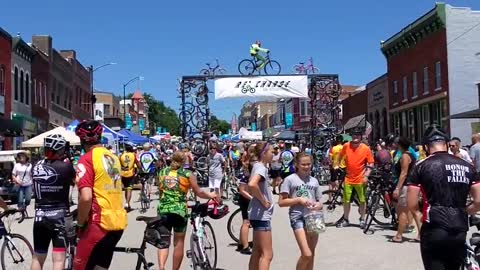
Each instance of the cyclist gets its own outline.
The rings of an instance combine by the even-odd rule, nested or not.
[[[129,212],[131,209],[130,203],[133,184],[133,180],[135,175],[135,164],[140,169],[141,165],[134,153],[134,150],[132,146],[127,144],[125,146],[125,150],[120,157],[120,161],[122,168],[121,175],[122,179],[122,183],[125,189],[125,196],[126,202],[125,207]]]
[[[59,270],[63,270],[65,266],[65,253],[67,232],[72,230],[72,218],[69,211],[69,200],[70,186],[74,185],[76,173],[72,164],[63,161],[65,153],[69,150],[65,138],[59,134],[53,134],[47,136],[44,140],[45,159],[36,163],[32,170],[33,186],[36,194],[35,207],[35,216],[33,228],[34,250],[34,254],[31,267],[32,270],[39,270],[43,268],[48,253],[50,242],[52,242],[53,248],[52,253],[53,265],[52,269]]]
[[[77,246],[74,263],[74,270],[95,269],[108,269],[112,260],[114,249],[120,239],[127,224],[127,214],[122,204],[122,186],[120,180],[121,165],[117,157],[101,145],[102,125],[97,121],[90,120],[79,123],[75,131],[80,140],[82,147],[87,152],[79,159],[77,172],[79,195],[77,224],[79,241]]]
[[[191,188],[196,196],[205,199],[212,199],[216,198],[216,193],[207,193],[201,190],[198,185],[194,174],[187,170],[183,169],[186,158],[184,152],[178,151],[172,155],[172,161],[170,166],[163,169],[159,172],[159,184],[160,198],[157,209],[159,215],[165,217],[164,226],[170,231],[174,230],[174,235],[173,269],[176,270],[180,269],[183,258],[184,250],[184,243],[187,224],[187,193]],[[169,247],[158,250],[158,263],[161,270],[165,269],[169,251]]]
[[[255,58],[256,62],[257,65],[260,66],[264,64],[265,62],[265,58],[258,53],[260,52],[269,53],[269,50],[265,48],[261,48],[261,43],[258,39],[254,44],[251,45],[250,50],[250,55]]]
[[[343,136],[339,134],[336,138],[334,147],[333,145],[329,151],[329,155],[331,162],[331,177],[329,185],[329,189],[336,189],[338,186],[340,181],[343,181],[345,174],[345,161],[343,157],[338,164],[338,156],[343,148]],[[332,194],[330,192],[327,204],[331,203],[332,198]]]
[[[349,225],[349,217],[351,202],[351,196],[354,188],[358,196],[360,217],[359,224],[362,230],[365,224],[364,216],[365,218],[366,202],[365,197],[366,187],[366,183],[371,170],[367,167],[366,169],[364,165],[373,166],[374,162],[373,156],[369,147],[365,144],[361,142],[364,129],[358,127],[353,129],[351,133],[352,141],[344,144],[342,150],[338,156],[337,161],[340,165],[340,159],[345,158],[346,174],[343,189],[343,199],[344,215],[336,224],[337,227],[345,227]],[[333,168],[338,169],[339,167]]]
[[[271,165],[269,173],[272,180],[272,184],[273,194],[275,195],[277,194],[276,187],[280,185],[282,179],[281,176],[282,162],[281,164],[280,157],[281,153],[280,152],[279,147],[277,144],[273,145],[274,150],[273,154],[274,154],[272,161],[270,165]]]
[[[139,173],[141,178],[146,179],[143,177],[147,177],[146,178],[147,183],[151,185],[153,184],[153,180],[155,176],[157,159],[156,155],[151,151],[151,144],[147,142],[143,146],[143,150],[140,154],[138,158],[140,165],[141,165],[139,169],[140,171]],[[150,189],[147,189],[147,196],[150,200]],[[144,184],[146,183],[142,183],[142,185]]]
[[[418,201],[421,190],[423,198],[423,223],[420,234],[421,239],[420,246],[423,263],[426,270],[441,269],[459,269],[466,255],[465,241],[468,228],[468,214],[474,215],[480,209],[480,186],[476,180],[475,170],[473,165],[455,156],[448,154],[447,148],[448,136],[443,129],[434,125],[427,128],[423,137],[424,148],[429,155],[426,159],[419,161],[413,169],[408,185],[407,202],[409,209],[413,211],[418,211]],[[468,194],[472,195],[473,203],[466,207]]]

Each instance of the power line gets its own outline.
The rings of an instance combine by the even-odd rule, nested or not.
[[[452,43],[465,35],[471,31],[475,28],[479,26],[480,26],[480,22],[476,24],[472,27],[461,34],[447,44],[447,46],[451,44]]]

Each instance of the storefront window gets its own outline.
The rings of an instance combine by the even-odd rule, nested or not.
[[[400,114],[396,113],[393,115],[394,121],[394,133],[396,134],[400,134],[400,122],[399,115]]]
[[[415,117],[414,112],[413,110],[409,110],[408,113],[408,138],[414,141],[416,140],[415,123]]]
[[[429,107],[428,105],[424,105],[422,106],[423,114],[423,130],[426,130],[430,124],[430,114]]]
[[[400,131],[401,136],[408,136],[407,131],[408,133],[407,126],[407,114],[404,110],[402,113],[401,111],[401,133]]]

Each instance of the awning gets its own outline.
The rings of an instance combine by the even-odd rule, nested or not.
[[[23,131],[21,125],[16,121],[9,119],[0,118],[0,134],[1,134],[5,137],[18,137],[23,136]]]
[[[368,124],[367,120],[366,119],[366,114],[364,114],[350,118],[344,126],[344,130],[347,131],[358,127],[363,128],[367,128]]]
[[[477,109],[473,110],[456,114],[450,116],[450,119],[469,119],[480,118],[480,109]]]
[[[295,131],[286,130],[281,132],[279,132],[281,133],[277,135],[279,136],[275,136],[276,139],[281,140],[295,140],[296,138],[296,133]]]

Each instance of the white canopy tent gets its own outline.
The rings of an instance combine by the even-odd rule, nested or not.
[[[60,134],[64,136],[66,140],[70,142],[70,145],[80,145],[80,138],[73,132],[68,130],[63,127],[57,127],[57,128],[50,130],[26,141],[22,142],[22,147],[25,148],[42,147],[44,142],[44,138],[52,134]]]

